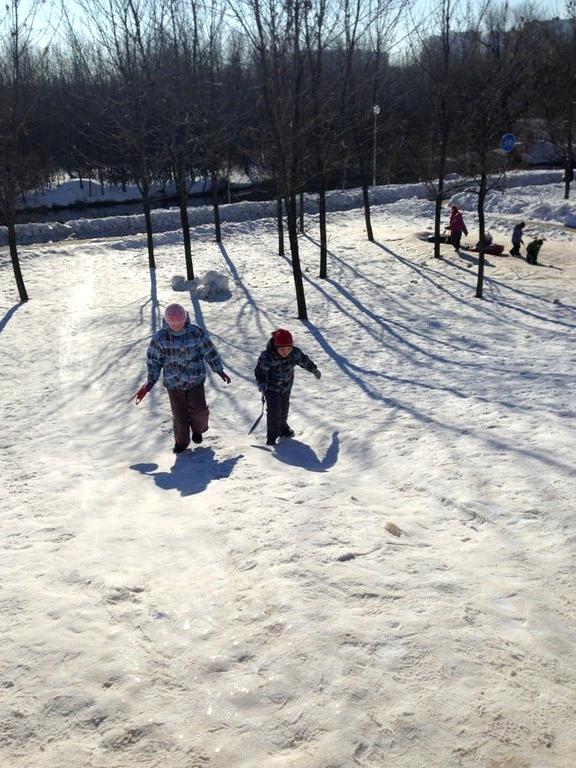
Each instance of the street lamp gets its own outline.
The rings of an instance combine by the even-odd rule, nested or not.
[[[372,186],[376,186],[376,156],[377,122],[377,117],[380,113],[381,109],[379,105],[375,104],[373,107],[373,175]]]

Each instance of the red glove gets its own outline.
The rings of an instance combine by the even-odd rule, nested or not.
[[[145,396],[153,387],[153,383],[147,382],[142,386],[141,386],[137,392],[132,396],[128,402],[131,402],[134,398],[135,404],[139,404]]]

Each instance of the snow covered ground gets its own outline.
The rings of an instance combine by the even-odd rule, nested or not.
[[[474,299],[475,256],[446,249],[441,261],[414,235],[431,225],[431,206],[425,200],[402,200],[374,208],[375,243],[366,242],[360,209],[329,214],[329,280],[318,280],[317,220],[309,216],[301,245],[310,322],[297,322],[290,265],[277,255],[273,220],[226,222],[222,247],[214,244],[211,225],[199,224],[193,234],[196,270],[227,274],[231,295],[226,301],[203,301],[171,288],[173,276],[185,273],[179,232],[157,234],[157,275],[149,274],[143,235],[117,236],[112,226],[106,239],[26,246],[21,261],[32,301],[18,305],[6,249],[0,252],[1,473],[0,677],[0,765],[15,768],[197,768],[345,768],[572,768],[576,758],[575,514],[576,446],[574,385],[576,310],[575,232],[562,228],[558,185],[506,194],[487,222],[497,242],[519,217],[543,216],[526,234],[546,233],[539,267],[511,257],[488,257],[484,302]],[[211,375],[207,387],[212,426],[203,445],[174,458],[167,396],[160,385],[137,407],[126,402],[145,377],[144,354],[165,305],[183,301],[197,322],[206,325],[232,379],[230,387]],[[321,382],[298,370],[290,420],[297,437],[268,450],[263,427],[246,435],[261,408],[252,373],[258,353],[275,327],[288,327],[323,372]],[[474,240],[474,215],[464,214]]]

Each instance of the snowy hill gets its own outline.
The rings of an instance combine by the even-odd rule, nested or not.
[[[527,226],[526,239],[547,229],[539,267],[518,258],[488,257],[485,301],[474,300],[475,256],[446,249],[441,261],[414,235],[432,224],[427,200],[405,199],[374,207],[375,244],[367,242],[359,209],[329,214],[329,280],[318,280],[317,220],[309,216],[301,246],[310,321],[297,322],[290,264],[277,255],[273,220],[226,222],[222,247],[214,244],[211,224],[198,224],[193,234],[195,269],[228,275],[231,297],[215,303],[172,289],[172,278],[185,270],[179,231],[156,235],[158,270],[149,274],[144,235],[120,236],[112,224],[106,239],[23,246],[22,263],[32,301],[18,306],[6,249],[1,252],[0,335],[2,425],[0,507],[2,512],[0,764],[15,768],[135,767],[335,768],[361,765],[373,768],[572,768],[576,751],[576,638],[574,629],[576,448],[574,389],[576,308],[575,233],[563,228],[550,192],[539,186],[504,197],[487,221],[497,241],[504,242],[518,215],[541,220]],[[204,444],[175,458],[167,396],[160,385],[138,406],[126,402],[145,378],[144,353],[165,306],[176,299],[208,330],[233,380],[228,387],[211,374],[206,387],[212,422]],[[277,326],[291,328],[297,344],[321,367],[322,380],[297,370],[290,415],[296,438],[266,449],[264,428],[247,434],[261,407],[252,372],[259,352]],[[473,240],[474,215],[465,216]]]

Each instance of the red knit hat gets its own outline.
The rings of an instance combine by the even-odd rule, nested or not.
[[[289,330],[283,329],[278,329],[272,333],[273,344],[277,347],[289,347],[293,346],[293,339],[292,335]]]

